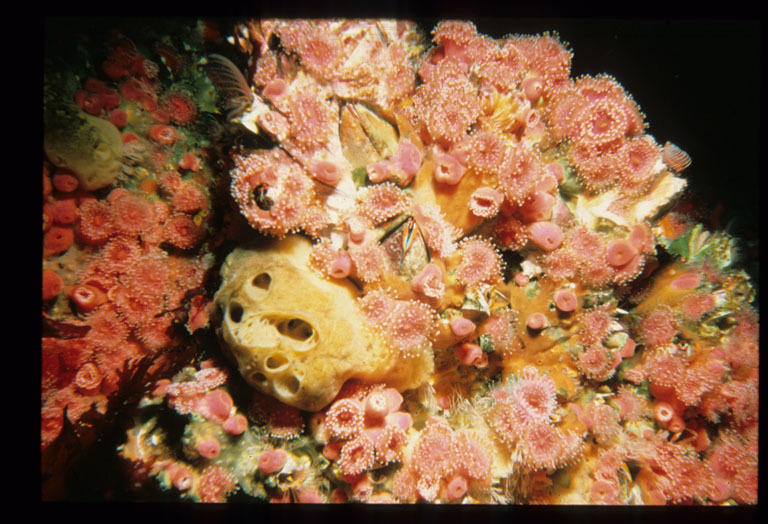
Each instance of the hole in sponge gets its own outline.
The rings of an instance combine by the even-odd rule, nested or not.
[[[273,372],[278,371],[282,369],[288,365],[288,361],[286,357],[281,353],[272,353],[265,359],[264,364],[265,369]]]
[[[303,341],[309,339],[314,333],[312,326],[307,322],[299,318],[291,318],[293,319],[281,321],[277,326],[277,330],[283,335],[299,341]]]
[[[242,306],[234,301],[229,307],[229,315],[232,321],[238,323],[242,320],[242,318],[244,311]]]
[[[266,387],[268,385],[268,381],[267,377],[263,374],[259,372],[254,372],[251,376],[252,381],[262,386],[262,387]]]
[[[291,397],[297,394],[301,386],[301,380],[293,374],[289,374],[277,379],[274,384],[275,391],[280,395],[284,397]]]
[[[253,278],[251,282],[253,286],[264,290],[268,290],[271,283],[271,276],[267,273],[261,273]]]

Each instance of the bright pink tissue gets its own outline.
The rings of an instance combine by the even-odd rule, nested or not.
[[[546,251],[552,251],[561,245],[563,238],[563,233],[560,227],[551,222],[545,221],[535,222],[527,226],[529,238],[535,245]]]
[[[438,182],[450,185],[455,185],[459,183],[466,169],[454,156],[443,153],[438,153],[435,158],[434,177]]]

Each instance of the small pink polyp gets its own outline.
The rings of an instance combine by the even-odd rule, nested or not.
[[[287,453],[281,449],[265,450],[259,457],[258,462],[258,467],[261,473],[265,475],[269,475],[278,471],[281,470],[287,459]]]
[[[392,162],[396,168],[400,169],[406,176],[409,180],[418,170],[421,165],[422,157],[420,150],[413,144],[406,140],[400,142],[398,150],[392,158]]]
[[[369,165],[366,169],[368,177],[372,183],[379,183],[387,180],[391,178],[393,173],[389,162],[385,160],[382,160]]]
[[[545,168],[549,174],[553,175],[558,183],[562,182],[564,178],[564,169],[562,165],[558,162],[553,162],[546,165]]]
[[[535,222],[546,221],[550,219],[552,214],[552,210],[555,203],[555,197],[545,192],[538,191],[520,208],[520,214],[525,222]]]
[[[548,325],[548,320],[544,314],[539,312],[537,312],[530,315],[527,319],[527,325],[529,329],[536,330],[540,330],[544,328]]]
[[[450,322],[450,329],[454,335],[462,338],[468,336],[474,332],[476,326],[472,321],[463,317],[454,317]]]
[[[574,311],[577,305],[577,299],[575,295],[572,291],[568,290],[557,290],[554,295],[554,301],[557,309],[563,312],[569,312]]]
[[[336,257],[331,265],[329,273],[333,278],[340,279],[346,278],[350,274],[352,262],[348,253],[342,250]]]
[[[682,274],[678,277],[671,283],[671,287],[678,290],[688,290],[697,288],[701,282],[701,275],[696,272],[690,272]]]
[[[336,186],[344,175],[335,163],[325,160],[313,160],[309,166],[309,171],[315,179],[327,185]]]
[[[529,77],[522,81],[521,87],[524,93],[526,98],[530,101],[535,101],[542,95],[544,86],[542,81],[537,77]]]
[[[637,250],[634,247],[628,240],[621,239],[612,241],[608,246],[606,254],[606,260],[611,266],[620,267],[626,264],[637,254]]]
[[[527,226],[529,238],[537,246],[546,251],[552,251],[561,245],[563,238],[563,233],[560,227],[553,223],[546,221],[535,222]]]
[[[265,86],[262,93],[264,97],[272,101],[276,100],[284,94],[287,86],[285,80],[277,78],[271,81]]]
[[[455,185],[459,183],[466,169],[454,156],[443,153],[438,153],[435,158],[434,176],[437,182],[438,182],[450,185]]]
[[[430,263],[413,279],[413,286],[414,290],[426,296],[434,298],[441,298],[444,292],[444,285],[442,281],[443,276],[441,268],[435,264]]]
[[[458,347],[458,353],[460,361],[463,365],[480,367],[484,367],[488,363],[487,356],[482,350],[480,346],[476,344],[468,342],[465,342]]]

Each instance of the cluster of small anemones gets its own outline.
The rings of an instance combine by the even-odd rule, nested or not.
[[[254,228],[279,236],[302,227],[306,212],[314,197],[314,183],[298,164],[294,162],[281,150],[255,152],[245,156],[235,155],[235,167],[232,171],[231,192],[242,213]]]
[[[407,443],[407,433],[413,423],[410,414],[400,410],[404,398],[393,388],[380,384],[351,391],[343,390],[337,398],[322,415],[320,424],[321,430],[329,440],[323,450],[323,454],[327,459],[337,463],[343,476],[353,489],[353,494],[356,499],[367,498],[372,495],[372,489],[363,489],[367,470],[402,460],[403,452]]]
[[[557,406],[555,384],[549,376],[539,375],[535,368],[527,367],[512,383],[497,389],[492,394],[494,403],[487,413],[486,418],[490,426],[505,446],[516,451],[523,465],[532,471],[544,468],[554,469],[563,466],[575,458],[580,453],[583,443],[581,436],[571,431],[564,431],[552,425],[552,417]]]
[[[172,217],[166,204],[153,196],[149,185],[141,183],[139,190],[116,187],[103,199],[79,189],[77,177],[63,170],[51,172],[44,166],[44,255],[65,271],[60,274],[49,268],[43,274],[43,296],[46,306],[81,318],[61,319],[84,327],[87,334],[77,340],[79,355],[88,355],[88,362],[79,362],[75,368],[55,364],[46,356],[47,370],[61,377],[47,382],[51,387],[44,400],[43,446],[50,444],[61,428],[62,409],[66,406],[69,419],[74,423],[95,403],[100,414],[105,412],[106,396],[118,390],[126,362],[153,353],[157,363],[163,360],[162,350],[178,343],[172,327],[179,317],[167,311],[180,308],[188,289],[200,286],[202,271],[195,270],[195,278],[173,278],[168,271],[183,257],[166,254],[159,246],[162,242],[182,248],[192,248],[202,240],[204,229],[185,214],[207,207],[207,197],[197,188],[192,189],[198,194],[176,199],[179,213]],[[101,98],[105,108],[112,93],[104,82],[91,78],[86,82],[85,91]],[[73,244],[85,257],[62,257]],[[116,108],[110,114],[98,113],[121,128],[125,123],[115,122]],[[178,178],[180,187],[194,187]],[[124,103],[118,94],[113,104]],[[168,196],[173,200],[174,192],[168,191]],[[78,358],[66,359],[74,363]]]
[[[58,256],[66,252],[75,243],[75,236],[76,224],[81,214],[81,208],[92,208],[93,197],[89,194],[78,190],[79,183],[72,173],[64,170],[57,170],[52,176],[48,166],[44,164],[43,169],[43,257],[50,258]],[[85,220],[91,218],[90,213]]]
[[[733,431],[721,431],[718,440],[712,447],[708,459],[708,463],[713,473],[714,490],[708,497],[714,502],[721,502],[731,498],[742,504],[757,504],[757,471],[758,473],[756,431],[749,437]]]
[[[591,502],[599,504],[615,504],[619,502],[618,497],[620,490],[620,483],[618,473],[625,471],[627,467],[625,463],[628,459],[628,454],[626,450],[618,447],[607,449],[601,449],[598,456],[593,475],[595,480],[590,487],[589,494],[589,498]]]
[[[433,502],[438,499],[447,502],[460,502],[468,495],[477,498],[486,496],[490,487],[491,467],[489,452],[481,442],[468,430],[453,430],[445,419],[431,416],[427,421],[410,455],[403,466],[395,475],[392,489],[394,497],[403,502],[414,502],[418,500]]]
[[[580,421],[593,436],[598,444],[605,446],[612,444],[613,439],[620,433],[619,416],[616,410],[609,404],[593,401],[574,409],[577,413]]]
[[[586,76],[574,82],[567,88],[559,90],[554,96],[550,107],[549,122],[554,137],[571,139],[570,161],[577,168],[580,179],[591,190],[604,189],[619,180],[623,189],[634,191],[645,189],[649,182],[656,162],[660,157],[660,150],[649,136],[639,136],[643,128],[643,117],[633,100],[614,79],[607,76],[590,77]]]
[[[434,310],[426,304],[414,299],[401,300],[393,298],[386,292],[382,290],[373,290],[361,298],[359,302],[362,311],[368,323],[382,334],[386,343],[399,354],[405,357],[414,357],[420,355],[430,344],[435,335],[436,323],[436,316]]]
[[[345,33],[346,27],[326,21],[311,21],[291,22],[279,21],[272,30],[279,36],[282,49],[298,57],[298,61],[307,72],[324,81],[332,81],[335,93],[346,99],[360,99],[386,108],[411,93],[414,88],[415,72],[409,63],[404,48],[404,39],[411,30],[409,23],[385,24],[371,22],[362,22],[362,32],[356,27],[352,35]],[[280,79],[276,64],[278,57],[272,49],[261,55],[275,59],[260,60],[256,73],[257,84],[267,87],[270,81]],[[359,60],[347,60],[352,56],[358,57],[364,52],[366,57]]]
[[[65,407],[69,421],[73,424],[94,405],[98,413],[104,414],[107,403],[107,395],[113,390],[104,382],[101,368],[95,360],[94,355],[97,349],[94,344],[81,338],[63,339],[44,337],[42,341],[41,421],[41,446],[44,450],[59,434],[64,424],[63,414]]]
[[[645,504],[681,503],[710,500],[716,496],[713,472],[709,461],[699,459],[696,453],[688,446],[671,442],[658,435],[648,435],[648,440],[642,439],[632,442],[631,449],[633,458],[640,467],[636,480],[642,491]]]
[[[365,188],[360,191],[357,196],[358,201],[357,206],[359,215],[366,219],[373,225],[377,225],[406,211],[409,207],[409,202],[404,192],[392,183],[387,182]]]

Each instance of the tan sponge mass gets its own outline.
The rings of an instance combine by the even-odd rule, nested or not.
[[[218,331],[220,337],[236,362],[243,377],[253,386],[285,403],[306,411],[319,411],[333,400],[346,380],[353,378],[369,383],[383,382],[400,390],[417,387],[427,379],[433,368],[433,354],[428,350],[416,357],[406,357],[391,349],[367,327],[356,302],[359,292],[350,281],[331,282],[316,275],[309,267],[310,242],[303,237],[293,236],[272,242],[266,249],[235,249],[227,258],[221,269],[223,282],[214,299],[221,319]]]

